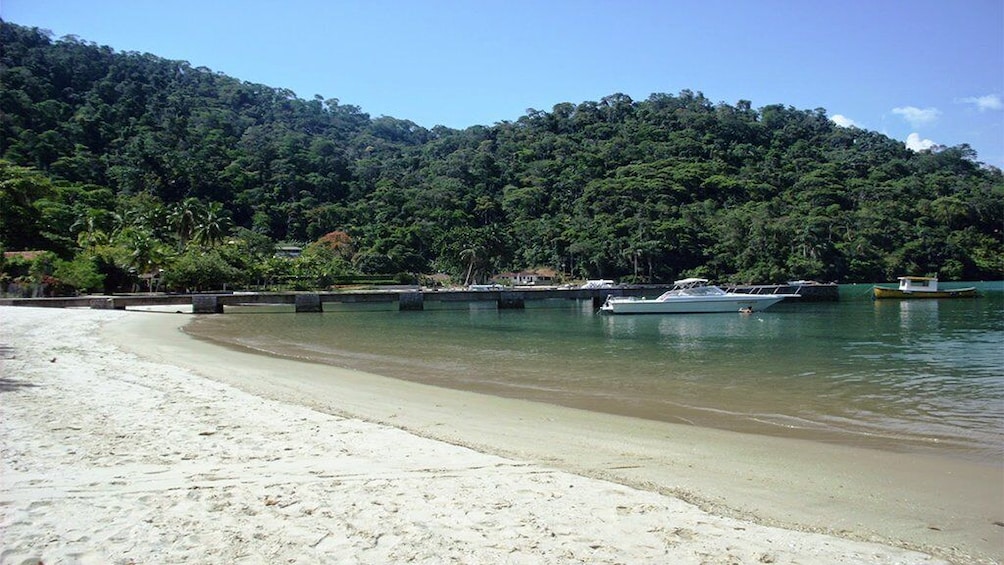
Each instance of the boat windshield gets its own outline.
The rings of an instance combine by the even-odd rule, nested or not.
[[[726,294],[724,290],[716,286],[709,286],[702,284],[696,284],[692,285],[678,285],[665,293],[658,298],[662,299],[677,296],[717,296]]]

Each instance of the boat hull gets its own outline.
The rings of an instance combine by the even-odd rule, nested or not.
[[[932,299],[955,298],[975,298],[978,294],[976,288],[972,287],[957,289],[930,291],[903,291],[899,289],[875,286],[873,290],[874,299]]]
[[[690,298],[683,298],[667,300],[611,298],[601,307],[601,311],[612,314],[676,314],[699,313],[727,313],[750,312],[763,310],[784,299],[784,296],[746,295],[739,297],[733,296]]]

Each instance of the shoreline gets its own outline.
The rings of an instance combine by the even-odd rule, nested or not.
[[[29,536],[17,516],[31,510],[32,481],[50,482],[49,475],[33,468],[8,474],[39,444],[58,443],[45,414],[34,416],[26,407],[38,391],[60,388],[48,373],[69,357],[78,364],[72,370],[107,388],[117,382],[118,372],[136,366],[136,381],[174,379],[171,385],[205,395],[234,397],[228,407],[249,420],[241,432],[263,445],[244,446],[247,461],[257,461],[263,450],[282,461],[287,448],[299,454],[300,441],[317,441],[298,427],[279,430],[287,440],[277,445],[265,431],[277,425],[254,411],[294,414],[317,427],[362,427],[355,448],[373,443],[373,437],[391,433],[395,438],[356,470],[361,476],[392,482],[383,466],[403,464],[400,449],[444,450],[435,466],[454,467],[447,475],[483,480],[475,490],[442,494],[455,506],[485,495],[494,505],[520,498],[530,476],[571,483],[600,509],[577,508],[566,515],[553,504],[531,512],[537,521],[565,519],[613,540],[600,545],[614,557],[587,560],[652,561],[657,554],[681,562],[701,562],[693,556],[735,548],[738,563],[766,558],[784,562],[936,563],[940,561],[873,542],[920,550],[957,563],[1000,563],[1004,547],[1004,487],[1000,467],[743,434],[615,416],[428,386],[339,368],[243,352],[198,340],[180,331],[189,318],[164,314],[1,308],[3,345],[13,347],[17,357],[5,361],[4,380],[49,380],[38,386],[5,384],[0,397],[4,402],[4,477],[4,528],[15,537],[5,536],[3,564],[10,550],[22,555]],[[611,487],[619,497],[640,497],[660,508],[656,520],[693,533],[689,540],[665,535],[660,542],[634,540],[640,533],[621,531],[635,520],[617,516],[618,503],[604,524],[582,516],[605,516]],[[521,556],[515,561],[588,559],[569,534],[552,541],[578,557],[562,558],[538,538],[536,548],[512,543]],[[302,477],[305,469],[326,467],[318,452],[282,464],[296,486],[311,493],[321,486]],[[168,419],[164,434],[233,442],[231,435]],[[391,520],[403,521],[398,538],[414,541],[417,524],[431,521],[428,515],[415,516],[414,502],[400,505]],[[159,454],[150,462],[166,477],[193,460]],[[485,552],[491,544],[481,539],[462,544],[476,562],[510,554]],[[372,563],[391,555],[352,547],[341,556]],[[223,485],[261,482],[254,465],[246,472],[233,471]],[[119,408],[134,425],[151,415],[136,403]],[[58,347],[54,363],[45,358],[46,338],[72,342]],[[27,430],[35,417],[43,428],[27,438],[10,432]],[[492,508],[512,521],[527,517],[513,509]],[[460,523],[462,531],[490,537],[481,526]],[[179,405],[180,414],[200,410],[199,402]],[[355,505],[379,493],[355,493]],[[169,491],[192,491],[183,480]],[[135,449],[136,439],[117,448]],[[764,539],[784,539],[765,548]],[[328,534],[313,549],[336,537]],[[127,478],[121,489],[135,488]],[[212,482],[197,490],[212,491]],[[484,473],[456,469],[487,469]]]
[[[978,440],[927,428],[923,432],[902,428],[894,429],[831,414],[817,413],[815,417],[797,412],[788,412],[747,397],[724,396],[703,402],[675,401],[660,390],[615,396],[607,390],[579,386],[571,390],[520,380],[517,365],[515,377],[506,369],[471,365],[467,360],[456,365],[463,370],[448,366],[441,350],[430,352],[427,358],[413,348],[407,351],[369,348],[358,341],[341,345],[334,351],[286,341],[254,341],[225,322],[233,316],[199,317],[185,326],[184,332],[200,340],[234,350],[283,359],[328,365],[437,387],[530,401],[599,413],[756,435],[792,439],[885,451],[967,459],[978,464],[999,465],[1004,459],[1000,437],[991,430],[985,433],[994,440],[982,443]],[[575,373],[580,368],[571,359],[568,364],[553,367],[554,371]],[[787,400],[789,407],[819,400],[814,397]],[[769,386],[762,389],[765,396],[778,397]],[[478,371],[477,379],[467,378],[470,371]],[[552,370],[537,364],[535,371]]]

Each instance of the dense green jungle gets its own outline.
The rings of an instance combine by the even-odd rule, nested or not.
[[[447,273],[455,284],[482,282],[503,271],[541,269],[562,279],[611,278],[627,282],[664,282],[690,275],[722,281],[768,283],[794,278],[847,282],[885,281],[902,274],[937,275],[952,281],[1004,278],[1004,179],[1000,169],[982,164],[968,144],[916,152],[875,131],[835,126],[823,109],[802,110],[776,103],[755,109],[750,101],[712,102],[699,92],[656,93],[641,101],[616,92],[597,101],[565,102],[491,125],[426,129],[404,118],[370,116],[359,107],[319,96],[302,100],[289,90],[241,81],[206,68],[136,52],[121,52],[70,36],[55,40],[48,32],[0,21],[0,246],[5,251],[43,251],[5,254],[0,281],[9,292],[40,284],[50,293],[152,289],[183,290],[275,286],[316,289],[351,280],[417,282],[434,273]],[[303,248],[298,258],[276,255],[277,245]]]

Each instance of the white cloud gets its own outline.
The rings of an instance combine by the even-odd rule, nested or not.
[[[941,113],[937,108],[928,108],[922,109],[911,106],[894,108],[892,112],[902,117],[914,127],[919,127],[934,122]]]
[[[905,144],[908,149],[915,151],[920,151],[930,149],[938,144],[929,139],[922,139],[918,133],[911,133],[907,138]]]
[[[963,98],[961,101],[967,103],[975,105],[979,111],[994,110],[999,110],[1004,108],[1004,102],[1002,102],[1001,97],[995,94],[991,94],[983,96]]]
[[[853,120],[844,116],[840,114],[836,114],[831,117],[831,121],[837,125],[837,126],[846,128],[853,127],[862,127]]]

